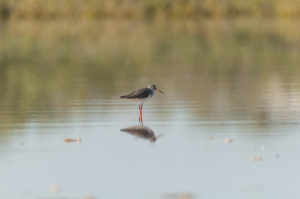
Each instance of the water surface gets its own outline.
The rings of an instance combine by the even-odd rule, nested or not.
[[[298,187],[300,174],[299,169],[300,113],[299,48],[300,44],[298,23],[289,21],[253,20],[227,21],[186,21],[164,22],[122,21],[33,21],[10,22],[0,25],[0,177],[0,195],[4,198],[129,198],[133,199],[148,198],[281,198],[299,195]],[[154,141],[135,133],[124,132],[119,130],[138,125],[138,106],[133,102],[122,100],[119,96],[154,83],[166,93],[157,95],[144,105],[143,117],[144,125],[157,137]],[[67,138],[81,138],[82,142],[63,142]]]

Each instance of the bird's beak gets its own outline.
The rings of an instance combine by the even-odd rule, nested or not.
[[[157,90],[157,91],[163,94],[164,94],[164,92],[158,89]]]

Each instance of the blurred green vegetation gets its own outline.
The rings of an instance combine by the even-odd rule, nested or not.
[[[17,120],[19,122],[26,120],[30,111],[39,110],[61,110],[70,108],[67,104],[75,100],[81,101],[100,98],[116,98],[126,90],[141,87],[153,82],[168,90],[167,100],[181,90],[188,99],[197,99],[208,98],[207,103],[213,102],[214,96],[227,90],[239,87],[246,92],[252,92],[251,97],[259,99],[262,93],[260,88],[266,85],[270,79],[276,79],[276,82],[300,82],[300,56],[300,29],[297,21],[287,20],[242,20],[207,20],[199,22],[189,20],[166,22],[147,22],[136,20],[103,20],[73,21],[52,20],[46,23],[42,21],[29,20],[15,21],[0,24],[0,123]],[[232,99],[231,102],[241,103],[244,99]],[[214,107],[208,103],[207,107]]]
[[[3,18],[59,18],[63,17],[70,18],[100,18],[105,17],[128,18],[162,18],[166,17],[174,18],[191,17],[189,18],[210,17],[218,18],[223,17],[248,16],[255,16],[268,17],[272,16],[281,17],[300,17],[300,1],[296,0],[253,0],[249,1],[241,0],[160,0],[75,0],[21,0],[1,0],[0,5],[0,17]]]

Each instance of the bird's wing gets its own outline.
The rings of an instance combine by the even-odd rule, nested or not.
[[[136,90],[132,92],[127,95],[121,96],[121,98],[142,98],[140,99],[147,98],[151,93],[151,89],[147,88],[143,88],[143,89]]]

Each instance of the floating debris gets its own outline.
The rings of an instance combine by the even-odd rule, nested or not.
[[[255,162],[261,162],[262,160],[262,156],[260,155],[254,155],[250,156],[250,161]]]
[[[75,142],[79,143],[83,140],[80,138],[73,139],[71,138],[67,138],[63,141],[68,143],[71,142]]]
[[[260,146],[260,150],[262,151],[266,148],[263,146],[264,145]]]
[[[234,141],[231,139],[224,139],[224,142],[227,143],[232,143]]]
[[[88,196],[84,197],[84,199],[96,199],[96,198],[91,196]]]
[[[169,199],[190,199],[194,198],[194,195],[190,193],[169,193],[171,194],[166,194],[165,193],[164,198]]]
[[[49,189],[52,193],[57,194],[60,192],[60,188],[56,185],[50,185]]]
[[[212,140],[214,139],[214,136],[209,136],[209,139]]]

